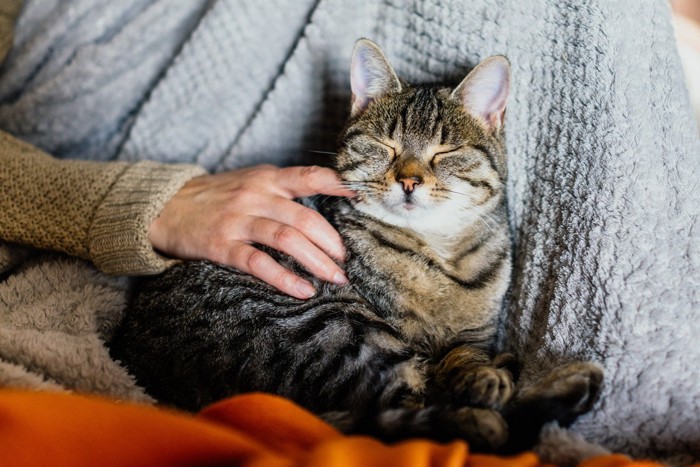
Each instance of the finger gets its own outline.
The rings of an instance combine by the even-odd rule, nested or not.
[[[320,214],[312,209],[290,200],[283,199],[278,202],[266,204],[259,209],[259,215],[292,226],[301,232],[304,236],[329,255],[338,260],[344,260],[345,256],[345,248],[339,234],[331,224]]]
[[[287,269],[283,267],[267,254],[260,250],[252,246],[242,242],[235,242],[230,254],[230,265],[235,267],[241,271],[258,278],[276,288],[282,292],[296,298],[303,299],[307,299],[313,297],[316,292],[312,284],[296,275]]]
[[[354,192],[344,187],[336,172],[331,169],[317,166],[297,166],[280,169],[277,173],[277,185],[287,193],[291,198],[309,196],[317,194],[325,194],[333,196],[338,196],[351,197],[356,196]]]
[[[315,245],[298,230],[290,225],[266,218],[257,218],[249,224],[249,231],[247,237],[252,241],[266,245],[293,257],[312,274],[320,279],[339,284],[347,284],[347,279],[343,272],[331,258]]]

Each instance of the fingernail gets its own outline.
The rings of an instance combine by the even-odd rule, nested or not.
[[[344,274],[340,272],[336,272],[332,278],[332,282],[338,285],[345,285],[349,283],[349,281],[345,275],[346,274]]]
[[[303,281],[298,281],[295,290],[301,297],[305,298],[309,298],[313,297],[316,293],[316,291],[312,285],[307,282]]]

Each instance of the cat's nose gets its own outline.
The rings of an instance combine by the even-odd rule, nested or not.
[[[397,177],[397,182],[401,183],[403,191],[407,194],[414,191],[415,187],[423,183],[422,177],[418,176],[411,176],[409,177],[405,177],[401,178]]]

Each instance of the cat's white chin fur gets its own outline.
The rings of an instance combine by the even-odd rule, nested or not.
[[[427,206],[414,203],[412,209],[407,209],[400,203],[388,206],[382,202],[367,200],[357,203],[354,209],[388,224],[403,228],[409,229],[416,233],[443,259],[450,259],[455,243],[463,240],[463,231],[470,226],[477,222],[482,222],[479,211],[472,207],[467,207],[453,199],[436,205],[429,202]]]

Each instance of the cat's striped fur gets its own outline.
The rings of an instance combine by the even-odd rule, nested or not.
[[[267,391],[291,398],[347,432],[366,432],[389,439],[419,435],[440,439],[465,438],[478,448],[491,449],[504,445],[509,437],[507,424],[518,430],[509,439],[532,441],[540,425],[550,419],[565,421],[588,408],[595,399],[601,375],[595,366],[583,363],[561,368],[537,387],[515,394],[511,358],[490,354],[502,300],[508,287],[511,259],[504,190],[507,176],[502,121],[509,78],[507,60],[495,56],[481,64],[455,90],[439,87],[413,87],[399,81],[377,45],[362,39],[355,48],[353,63],[353,113],[342,135],[335,165],[342,178],[359,196],[320,203],[319,208],[342,234],[348,253],[345,269],[352,285],[340,286],[318,281],[283,254],[266,250],[283,264],[312,282],[319,292],[306,302],[284,295],[259,280],[235,270],[205,262],[183,262],[158,277],[142,280],[131,309],[111,345],[114,356],[122,361],[150,393],[163,402],[193,411],[224,397],[248,391]],[[531,425],[531,410],[539,411]]]

